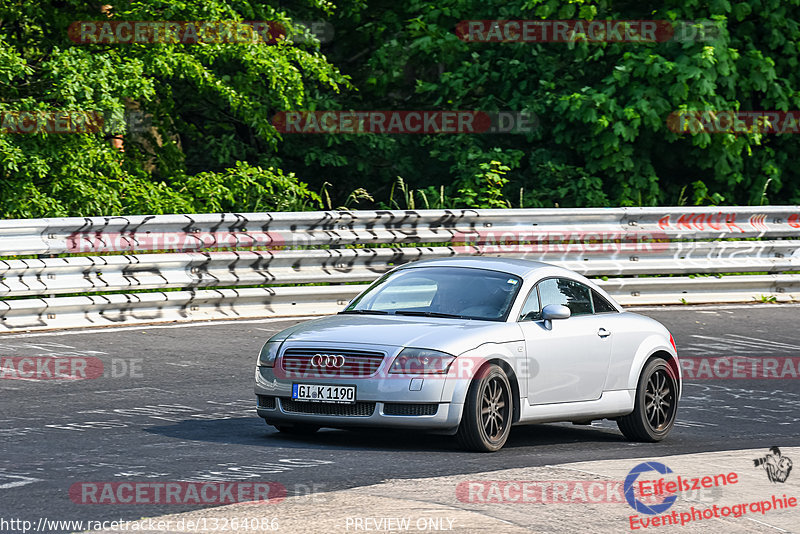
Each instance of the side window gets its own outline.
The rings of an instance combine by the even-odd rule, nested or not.
[[[592,289],[592,297],[594,305],[594,309],[595,313],[616,313],[617,309],[598,293]]]
[[[530,292],[526,300],[520,313],[519,321],[535,321],[541,319],[541,312],[539,304],[539,299],[538,290],[535,286]]]
[[[541,306],[544,307],[550,304],[559,304],[567,306],[570,310],[572,316],[592,314],[593,311],[590,288],[578,282],[571,280],[562,278],[546,279],[538,284],[541,301]]]

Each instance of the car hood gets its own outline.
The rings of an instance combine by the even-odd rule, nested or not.
[[[342,343],[376,345],[400,347],[417,347],[434,349],[457,355],[488,342],[501,343],[522,340],[521,331],[515,323],[487,321],[401,316],[387,316],[335,315],[305,322],[280,332],[271,338],[272,341],[281,341],[319,343]]]

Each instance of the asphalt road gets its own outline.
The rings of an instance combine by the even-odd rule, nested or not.
[[[496,454],[462,453],[451,438],[403,432],[363,432],[324,430],[309,438],[287,438],[254,415],[253,372],[257,351],[268,335],[297,322],[272,320],[138,327],[0,336],[0,357],[54,355],[97,357],[103,361],[107,376],[91,380],[0,380],[0,444],[0,518],[100,520],[135,519],[197,508],[179,505],[86,505],[70,501],[69,486],[86,481],[184,481],[223,480],[276,481],[295,494],[363,486],[392,478],[412,478],[465,474],[508,468],[594,460],[630,458],[737,449],[800,445],[800,379],[705,379],[687,380],[676,427],[666,441],[658,444],[634,444],[624,440],[613,423],[605,421],[590,427],[558,424],[515,427],[505,448]],[[662,322],[672,331],[682,357],[745,355],[751,357],[800,356],[800,306],[753,305],[742,307],[708,306],[641,310]]]

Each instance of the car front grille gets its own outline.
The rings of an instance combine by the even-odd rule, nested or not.
[[[411,416],[428,416],[437,414],[439,404],[415,404],[393,403],[385,403],[383,410],[384,415]]]
[[[274,409],[276,406],[275,397],[269,396],[258,395],[258,407],[265,409]]]
[[[376,402],[357,402],[354,404],[340,404],[309,402],[300,402],[287,398],[281,398],[280,401],[283,410],[290,413],[298,413],[319,415],[338,416],[368,417],[374,413]]]
[[[281,358],[281,367],[288,378],[325,378],[348,377],[367,377],[376,373],[384,358],[384,354],[379,352],[347,350],[338,350],[291,348],[286,350]],[[312,366],[312,360],[317,354],[336,356],[338,361],[338,356],[343,357],[344,361],[340,367],[326,366]]]

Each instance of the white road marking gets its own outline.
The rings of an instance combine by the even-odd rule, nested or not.
[[[773,529],[778,531],[781,532],[785,532],[787,533],[791,531],[789,531],[768,523],[754,519],[750,517],[747,517],[748,520]]]
[[[283,458],[285,459],[278,459],[273,462],[262,462],[249,465],[241,465],[233,463],[225,463],[219,464],[212,470],[195,471],[191,476],[180,477],[182,481],[196,481],[201,482],[209,480],[223,480],[227,481],[240,480],[263,477],[263,475],[281,473],[299,468],[312,468],[336,463],[334,461],[328,460]]]
[[[108,395],[121,395],[125,393],[129,393],[133,392],[140,393],[146,393],[144,392],[154,393],[156,392],[161,393],[174,394],[173,391],[157,388],[151,387],[136,387],[134,388],[129,388],[109,390],[99,390],[92,392],[93,394]]]
[[[800,345],[794,345],[780,342],[776,342],[771,340],[765,340],[758,338],[751,337],[745,336],[738,334],[726,334],[726,336],[740,338],[747,340],[751,340],[760,344],[768,344],[774,346],[779,346],[787,348],[796,349],[800,349]]]
[[[606,476],[596,472],[595,472],[569,467],[565,465],[549,464],[543,467],[554,469],[559,469],[563,470],[574,471],[583,473],[602,478]]]
[[[737,353],[751,355],[755,350],[774,349],[787,349],[793,352],[800,351],[800,345],[795,345],[774,341],[744,336],[736,334],[725,334],[722,336],[710,336],[694,334],[689,337],[705,341],[707,343],[692,343],[681,347],[681,352],[702,352],[708,354],[722,354]]]
[[[18,479],[13,481],[0,484],[0,489],[8,489],[16,487],[24,486],[32,483],[41,481],[42,479],[35,478],[17,475],[13,475],[2,473],[0,473],[0,481],[7,478],[12,479]]]
[[[751,309],[756,308],[795,308],[800,307],[800,304],[786,303],[760,304],[753,303],[751,304],[706,305],[677,305],[655,306],[636,306],[626,307],[625,310],[634,312],[643,310],[654,311],[677,311],[684,312],[689,311],[712,310],[716,311],[721,310]]]
[[[692,427],[701,428],[711,426],[719,426],[713,423],[707,422],[680,421],[676,421],[674,426],[685,427]]]

